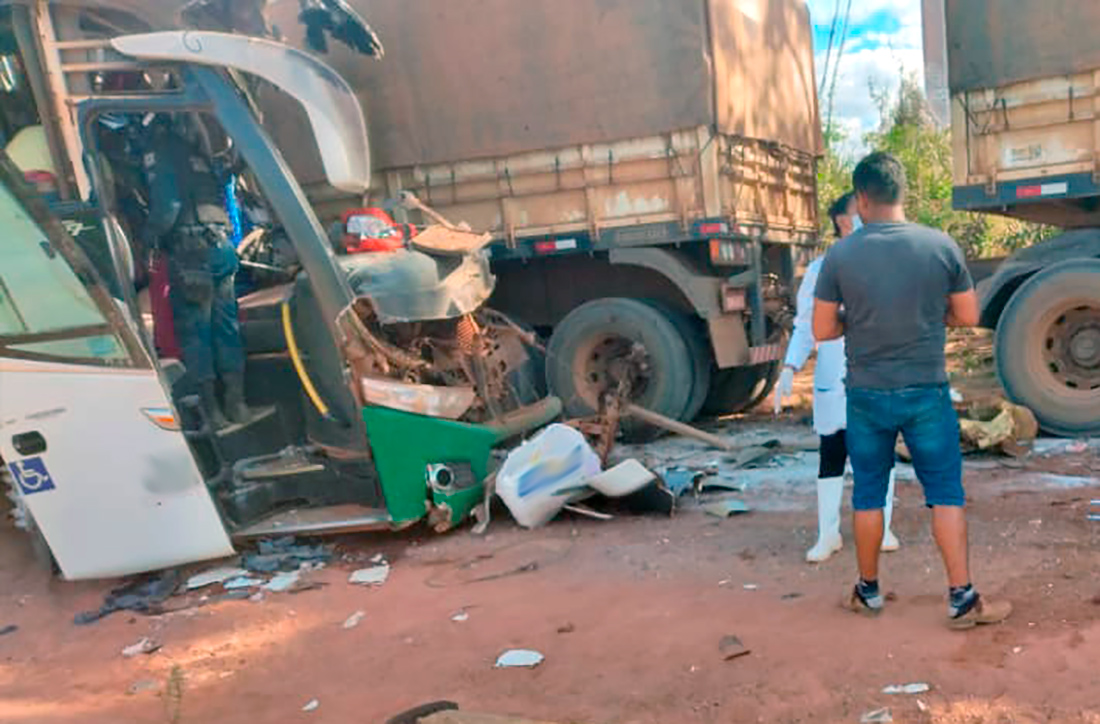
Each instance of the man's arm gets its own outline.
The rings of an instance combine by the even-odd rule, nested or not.
[[[840,304],[835,302],[827,302],[818,298],[814,300],[813,323],[813,331],[815,339],[819,342],[833,340],[844,336],[844,327],[840,311]]]
[[[980,309],[976,291],[972,288],[966,291],[950,294],[948,298],[948,309],[945,319],[946,326],[962,328],[978,326],[980,319]]]

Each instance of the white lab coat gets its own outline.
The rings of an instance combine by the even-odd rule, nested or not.
[[[813,428],[818,435],[829,435],[846,428],[846,400],[845,387],[846,365],[844,340],[841,338],[817,344],[817,359],[814,376],[813,403]],[[815,260],[808,266],[797,294],[794,327],[785,358],[785,364],[799,371],[804,366],[815,346],[812,325],[815,289],[824,257]]]

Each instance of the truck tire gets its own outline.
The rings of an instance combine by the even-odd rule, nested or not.
[[[632,390],[631,398],[636,404],[671,418],[682,419],[691,402],[695,376],[691,350],[688,342],[669,316],[654,306],[638,300],[623,298],[607,298],[589,302],[573,310],[556,326],[547,349],[547,382],[550,393],[562,399],[567,417],[584,417],[598,414],[601,395],[625,375],[630,375]],[[629,420],[623,420],[622,431],[629,437],[637,437],[646,433],[645,427]],[[633,362],[626,358],[636,352],[639,359]]]
[[[1089,259],[1063,262],[1047,268],[1029,279],[1013,294],[1002,313],[995,332],[995,355],[998,375],[1008,398],[1031,409],[1044,430],[1059,436],[1100,433],[1100,261]]]
[[[772,362],[750,367],[739,367],[719,371],[713,378],[711,389],[703,408],[704,415],[717,416],[741,413],[754,408],[768,396],[776,384],[781,367],[781,362]]]

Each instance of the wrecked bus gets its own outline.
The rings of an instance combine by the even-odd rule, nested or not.
[[[294,102],[307,120],[328,185],[362,195],[370,184],[369,146],[363,112],[345,81],[321,60],[272,40],[212,32],[150,29],[132,15],[85,4],[4,2],[2,12],[8,86],[34,104],[3,104],[5,132],[41,125],[39,153],[0,153],[0,214],[6,232],[0,254],[0,450],[22,523],[68,579],[114,576],[228,555],[234,539],[268,535],[400,528],[424,519],[439,531],[455,525],[481,500],[493,448],[558,416],[561,403],[519,383],[532,372],[526,332],[484,304],[494,289],[480,234],[430,226],[400,251],[339,257],[288,165],[258,119],[255,90],[262,86]],[[142,186],[126,167],[132,153],[118,153],[121,141],[140,141],[143,124],[182,114],[198,120],[220,154],[231,151],[242,160],[241,187],[255,207],[259,236],[289,250],[286,267],[266,269],[276,280],[241,299],[248,402],[256,412],[248,422],[215,430],[185,383],[180,363],[159,359],[144,324],[148,311],[137,285],[133,240],[141,236]],[[73,223],[58,221],[67,204],[81,207],[98,222],[101,243],[74,233]]]

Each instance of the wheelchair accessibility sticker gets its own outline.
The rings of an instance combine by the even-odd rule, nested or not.
[[[55,485],[41,457],[32,457],[10,463],[9,468],[23,495],[28,495],[55,489]]]

